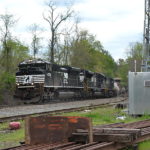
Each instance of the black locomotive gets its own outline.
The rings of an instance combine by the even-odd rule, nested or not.
[[[30,100],[30,101],[36,98],[36,100],[34,101],[40,100],[40,101],[57,99],[66,98],[70,98],[79,99],[96,97],[100,95],[106,97],[111,97],[116,95],[116,91],[114,89],[114,80],[111,78],[106,77],[104,74],[92,72],[87,70],[82,69],[68,66],[53,64],[47,61],[45,61],[41,59],[36,59],[32,60],[28,60],[24,61],[19,64],[19,70],[16,74],[16,87],[15,96],[20,98],[24,100]]]

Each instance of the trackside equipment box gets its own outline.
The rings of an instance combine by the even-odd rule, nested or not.
[[[134,115],[150,114],[150,72],[129,72],[128,76],[129,94],[129,114]]]

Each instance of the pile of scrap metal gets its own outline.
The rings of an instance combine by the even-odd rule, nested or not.
[[[54,116],[40,116],[36,117],[30,117],[26,119],[25,123],[25,144],[17,147],[11,148],[9,149],[16,150],[25,150],[23,149],[30,150],[56,150],[93,150],[114,150],[126,147],[148,139],[150,139],[150,120],[141,121],[127,124],[121,123],[111,124],[92,127],[91,119],[83,117],[74,117]]]

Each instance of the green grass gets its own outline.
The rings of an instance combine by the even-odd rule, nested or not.
[[[13,141],[23,140],[24,138],[24,128],[18,130],[14,131],[16,130],[11,131],[8,133],[0,134],[0,142]]]
[[[112,107],[108,107],[106,108],[99,108],[88,111],[84,111],[67,113],[61,114],[61,116],[76,116],[87,117],[92,118],[93,124],[94,125],[106,124],[113,123],[125,122],[125,123],[138,121],[141,120],[150,119],[150,117],[149,115],[145,115],[141,117],[137,117],[135,118],[130,116],[123,112],[122,111],[121,109],[116,109]],[[19,141],[24,141],[25,134],[24,131],[24,121],[20,121],[21,123],[21,129],[14,131],[9,132],[11,133],[0,133],[0,149],[5,147],[15,146],[19,144]],[[140,143],[139,146],[139,150],[150,150],[150,141],[145,141],[147,142]],[[8,121],[7,123],[4,123],[0,124],[0,131],[8,129],[9,125]],[[121,120],[117,119],[116,118],[120,116],[125,116],[126,118],[125,120]],[[130,150],[132,150],[131,148]]]
[[[148,119],[150,119],[150,116],[146,115],[145,115],[141,117],[132,117],[128,115],[120,109],[116,109],[111,107],[106,107],[108,108],[98,108],[93,110],[89,112],[84,111],[78,112],[65,113],[61,115],[68,116],[79,116],[92,118],[93,124],[94,125],[104,124],[115,123],[123,122],[126,123],[138,121]],[[120,116],[125,116],[126,118],[125,120],[115,119]]]
[[[9,127],[9,126],[8,122],[4,122],[6,123],[1,123],[0,126],[0,130],[8,129]]]
[[[150,150],[150,140],[146,141],[145,141],[139,144],[139,150]]]
[[[25,134],[24,131],[24,121],[20,121],[21,125],[21,128],[17,130],[11,130],[9,131],[9,124],[8,122],[4,123],[1,123],[0,126],[0,131],[4,131],[7,130],[10,132],[2,133],[0,133],[0,149],[5,148],[12,146],[16,146],[20,144],[19,143],[20,141],[24,141]]]

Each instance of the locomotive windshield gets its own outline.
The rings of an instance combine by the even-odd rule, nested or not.
[[[46,70],[46,64],[23,64],[19,65],[19,72],[16,73],[16,75],[27,75],[40,74],[44,74]]]

